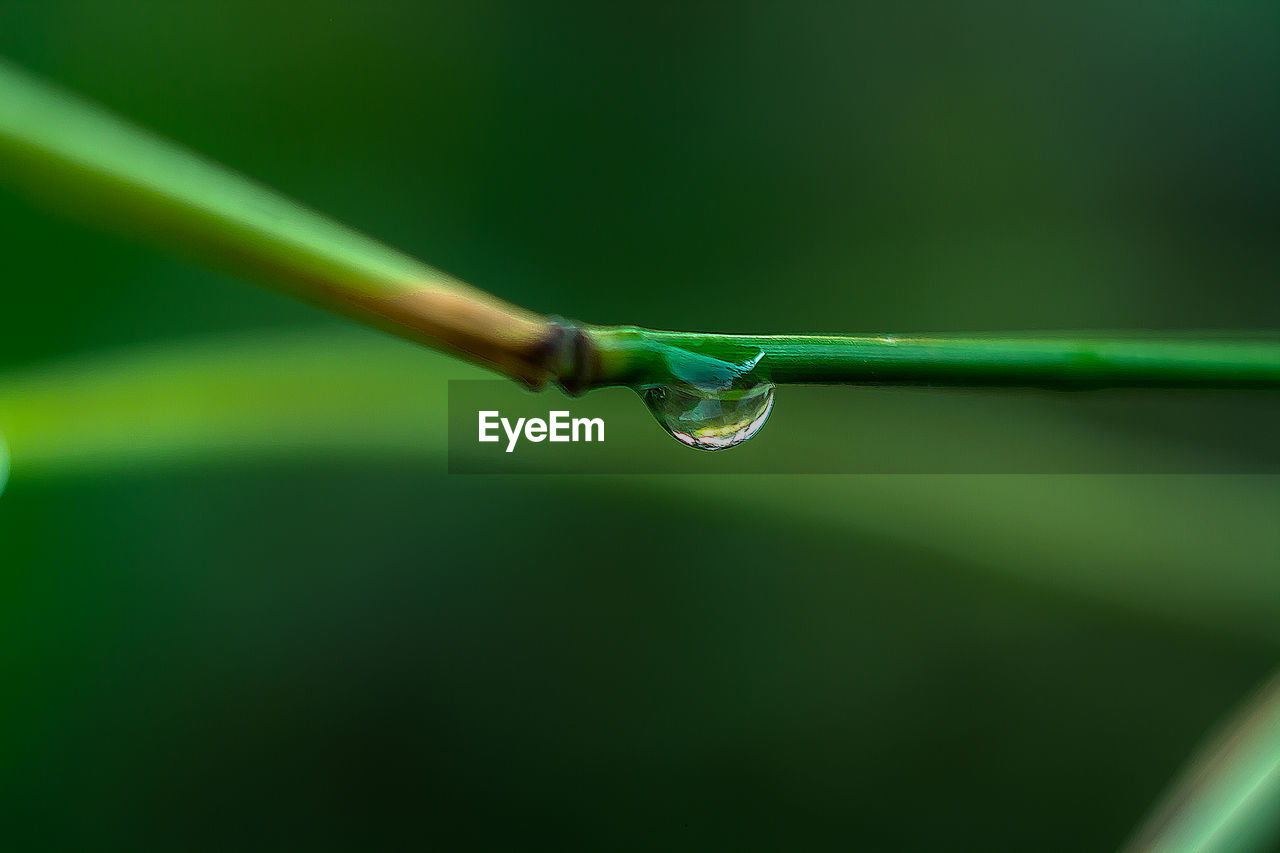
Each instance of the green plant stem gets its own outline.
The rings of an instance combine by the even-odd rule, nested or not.
[[[777,383],[793,382],[1086,387],[1118,385],[1280,387],[1280,342],[1166,341],[1056,339],[784,336],[734,336],[573,325],[511,305],[307,209],[271,191],[0,62],[0,174],[61,207],[73,206],[97,221],[136,232],[166,246],[184,248],[250,278],[399,335],[464,358],[536,387],[552,381],[573,392],[600,386],[664,381],[663,347],[689,349],[730,360],[748,347],[764,351],[763,370]]]
[[[846,383],[1077,388],[1125,386],[1280,388],[1280,340],[1184,340],[962,336],[946,337],[882,336],[756,336],[669,332],[626,328],[595,328],[590,333],[599,357],[595,385],[634,384],[653,372],[662,347],[684,348],[727,361],[737,361],[745,349],[763,350],[763,368],[776,383]]]
[[[229,170],[136,127],[95,106],[0,62],[0,175],[54,206],[68,208],[93,221],[136,233],[167,247],[184,249],[218,265],[366,323],[465,358],[535,386],[555,377],[562,360],[565,329],[546,317],[509,304],[305,208]]]

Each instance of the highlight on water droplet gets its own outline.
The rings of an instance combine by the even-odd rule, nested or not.
[[[756,348],[735,354],[734,361],[674,347],[664,347],[660,355],[667,381],[644,383],[636,389],[660,425],[675,438],[688,446],[704,450],[720,450],[738,445],[757,434],[773,409],[775,386],[763,374],[761,363],[764,353]]]

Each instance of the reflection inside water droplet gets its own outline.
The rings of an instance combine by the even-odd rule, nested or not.
[[[705,450],[717,450],[735,446],[751,438],[762,428],[772,409],[774,400],[774,384],[764,382],[745,389],[716,392],[700,391],[689,386],[666,385],[649,387],[643,391],[644,400],[660,424],[676,439],[692,447]]]
[[[658,422],[671,435],[686,445],[703,450],[719,450],[738,445],[754,436],[765,423],[773,407],[775,386],[765,376],[761,364],[763,352],[758,349],[744,349],[731,361],[684,349],[666,346],[659,355],[668,381],[640,385],[636,389]]]

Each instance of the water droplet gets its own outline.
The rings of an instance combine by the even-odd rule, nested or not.
[[[661,355],[668,375],[667,381],[640,385],[637,390],[660,425],[671,435],[686,445],[703,450],[719,450],[738,445],[754,436],[764,425],[773,407],[775,386],[764,377],[761,362],[763,354],[758,348],[732,354],[733,361],[668,346]]]
[[[762,428],[772,409],[774,400],[774,384],[765,381],[747,389],[722,392],[708,392],[675,385],[650,386],[643,393],[645,402],[660,424],[676,439],[689,446],[705,450],[719,450],[737,445],[751,438]]]

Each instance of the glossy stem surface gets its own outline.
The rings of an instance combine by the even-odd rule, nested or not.
[[[926,384],[987,387],[1000,386],[1053,388],[1164,387],[1280,388],[1280,340],[1076,338],[968,336],[938,337],[888,336],[770,336],[722,335],[597,327],[589,331],[597,353],[596,385],[643,383],[664,346],[687,349],[735,362],[745,350],[762,350],[762,377],[779,384],[808,383]]]

